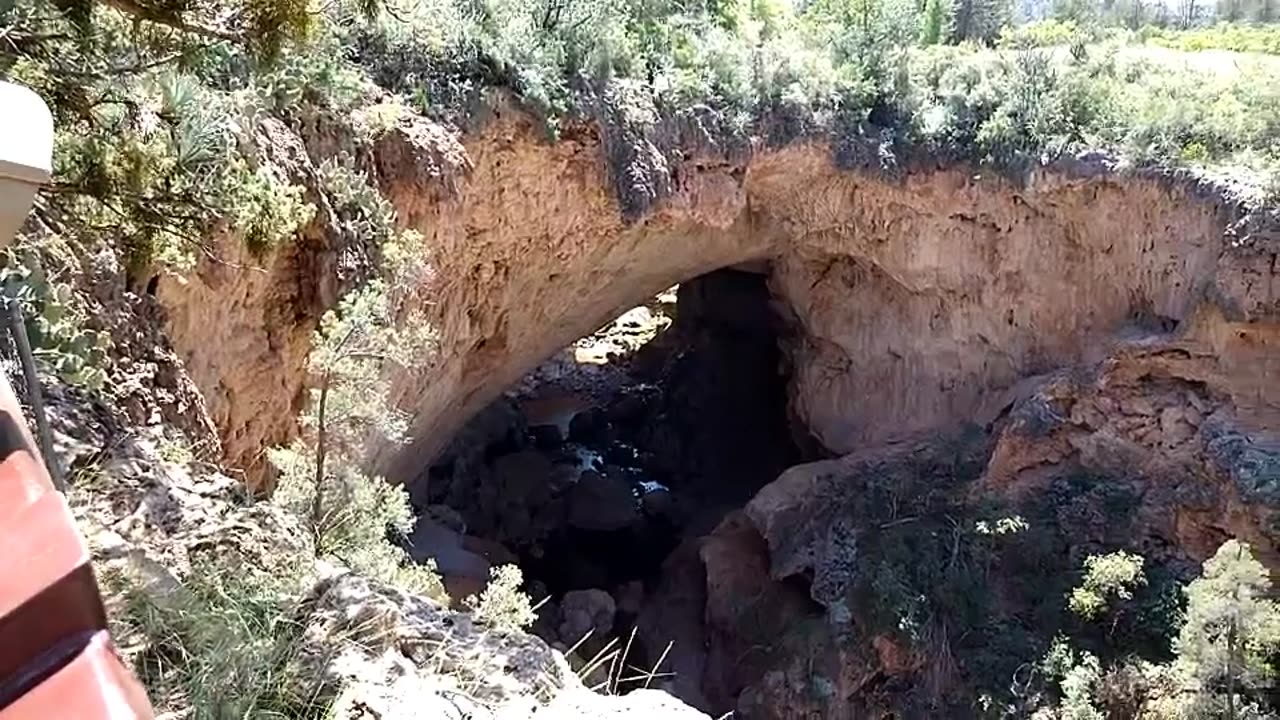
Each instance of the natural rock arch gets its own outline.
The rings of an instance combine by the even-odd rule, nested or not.
[[[412,477],[469,416],[542,360],[661,287],[725,266],[761,258],[772,260],[771,286],[800,328],[791,401],[795,416],[833,453],[849,452],[863,442],[989,416],[1006,403],[1005,392],[1025,377],[1102,356],[1110,339],[1128,326],[1139,332],[1179,330],[1210,345],[1224,338],[1222,318],[1207,319],[1222,298],[1247,315],[1275,306],[1276,296],[1240,284],[1250,261],[1223,244],[1224,212],[1220,204],[1193,196],[1166,180],[1041,174],[1022,188],[960,169],[930,171],[889,182],[835,168],[829,149],[817,143],[761,152],[744,164],[693,158],[677,167],[675,194],[634,224],[624,224],[612,197],[602,151],[589,129],[553,145],[538,144],[526,119],[516,116],[497,121],[466,148],[473,165],[455,200],[406,212],[404,220],[425,233],[437,259],[441,363],[421,384],[402,387],[405,408],[416,408],[415,444],[395,455],[382,454],[392,477]],[[1242,403],[1269,414],[1277,409],[1253,372],[1234,373]],[[1255,369],[1276,370],[1276,358],[1241,347],[1222,355],[1223,363],[1263,363]]]
[[[770,287],[800,331],[792,353],[792,414],[834,454],[904,433],[993,417],[1020,380],[1049,370],[1102,359],[1113,339],[1125,332],[1173,336],[1215,358],[1217,379],[1243,418],[1259,425],[1280,415],[1280,394],[1268,382],[1280,369],[1275,316],[1280,306],[1273,251],[1246,243],[1236,248],[1223,241],[1231,204],[1166,177],[1040,171],[1020,186],[964,168],[924,170],[891,181],[837,167],[827,146],[817,141],[758,151],[743,160],[693,153],[669,168],[672,193],[632,223],[625,220],[613,192],[605,149],[594,125],[572,126],[554,143],[544,142],[532,118],[506,110],[461,141],[426,123],[396,130],[377,144],[372,158],[380,182],[405,225],[421,230],[435,273],[421,294],[442,337],[438,357],[425,374],[399,380],[395,397],[413,419],[410,446],[376,448],[374,461],[390,478],[411,482],[467,419],[540,361],[603,324],[618,311],[671,284],[722,267],[759,259],[771,260]],[[160,297],[172,310],[171,330],[207,397],[232,461],[249,466],[262,445],[288,439],[301,394],[309,314],[294,312],[302,326],[289,326],[281,302],[297,302],[261,280],[222,281],[216,318],[192,310],[212,294],[204,274],[161,285]],[[270,273],[305,287],[298,274],[326,272],[326,264],[300,262],[294,253],[277,262]],[[240,338],[248,327],[267,341],[217,359],[209,337]]]

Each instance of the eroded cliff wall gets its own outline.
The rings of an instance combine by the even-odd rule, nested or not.
[[[433,272],[420,293],[442,337],[438,354],[428,371],[399,381],[396,396],[413,418],[413,443],[407,448],[376,448],[374,460],[392,479],[410,483],[468,417],[541,360],[597,327],[621,309],[663,287],[717,268],[759,258],[772,259],[771,288],[799,330],[792,354],[792,414],[834,454],[918,431],[995,418],[1020,380],[1064,366],[1100,361],[1118,339],[1144,333],[1170,335],[1212,357],[1242,421],[1259,428],[1275,422],[1280,404],[1274,318],[1280,303],[1274,253],[1261,239],[1232,243],[1223,234],[1232,218],[1227,203],[1168,178],[1041,171],[1022,185],[963,169],[926,170],[889,180],[838,168],[824,143],[799,143],[733,160],[703,151],[668,160],[671,194],[634,222],[623,221],[600,133],[591,125],[572,126],[553,144],[527,115],[501,107],[481,130],[459,139],[419,118],[406,119],[371,148],[370,167],[406,225],[420,230]],[[323,248],[310,255],[284,248],[257,273],[210,267],[160,285],[175,341],[210,400],[231,460],[247,464],[265,441],[286,440],[306,380],[300,359],[307,335],[331,295],[322,279],[300,275],[332,273],[339,248]]]

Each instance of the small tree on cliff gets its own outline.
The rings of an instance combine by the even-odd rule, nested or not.
[[[370,442],[397,443],[405,439],[406,417],[395,409],[389,394],[393,373],[412,371],[428,363],[434,352],[437,337],[422,315],[408,306],[421,274],[419,238],[415,233],[396,234],[382,243],[383,277],[370,281],[344,298],[335,309],[325,314],[314,337],[308,365],[315,382],[310,405],[302,417],[305,437],[289,448],[274,448],[270,458],[282,472],[273,500],[292,509],[310,525],[319,554],[333,556],[360,572],[432,595],[443,596],[443,589],[435,574],[411,565],[402,549],[387,541],[387,532],[408,533],[413,519],[404,488],[364,474],[359,465]]]
[[[1223,544],[1211,559],[1204,563],[1202,576],[1189,584],[1185,590],[1188,600],[1186,619],[1176,643],[1178,662],[1196,689],[1196,703],[1210,716],[1225,717],[1231,720],[1243,716],[1244,707],[1273,687],[1278,673],[1274,662],[1280,647],[1280,603],[1271,598],[1271,584],[1267,569],[1254,558],[1248,545],[1233,539]]]
[[[305,419],[315,432],[312,482],[315,488],[309,517],[314,528],[323,528],[340,508],[325,501],[327,486],[337,473],[329,464],[331,455],[337,468],[353,465],[360,448],[369,440],[400,442],[406,430],[405,418],[390,405],[386,376],[389,364],[412,368],[428,349],[407,333],[395,327],[384,282],[376,280],[343,300],[337,310],[326,313],[316,334],[309,367],[318,381],[313,392],[313,413]]]
[[[1074,588],[1068,598],[1068,607],[1084,620],[1095,621],[1110,615],[1108,637],[1113,634],[1125,609],[1125,603],[1133,598],[1134,590],[1147,583],[1143,570],[1144,560],[1141,556],[1121,551],[1112,553],[1088,556],[1084,562],[1084,573],[1081,584]]]

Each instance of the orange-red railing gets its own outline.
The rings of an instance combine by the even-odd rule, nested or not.
[[[8,452],[0,463],[0,720],[129,720],[153,717],[144,689],[123,665],[109,637],[103,605],[89,559],[88,547],[78,530],[64,496],[54,488],[45,469],[32,452],[28,435],[15,426],[19,418],[7,385],[0,394],[0,426],[0,441]]]

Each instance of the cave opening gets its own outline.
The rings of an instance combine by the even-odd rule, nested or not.
[[[787,467],[811,458],[810,445],[788,417],[786,352],[790,325],[768,289],[768,265],[719,270],[688,280],[621,314],[617,319],[534,369],[465,426],[411,494],[420,519],[410,545],[417,560],[434,559],[454,598],[482,589],[488,567],[513,562],[521,566],[530,596],[544,603],[534,631],[561,648],[573,646],[588,629],[595,637],[585,646],[588,656],[610,637],[622,637],[635,622],[648,593],[660,580],[664,562],[681,544],[705,535]],[[662,648],[632,647],[629,664],[651,663]]]

